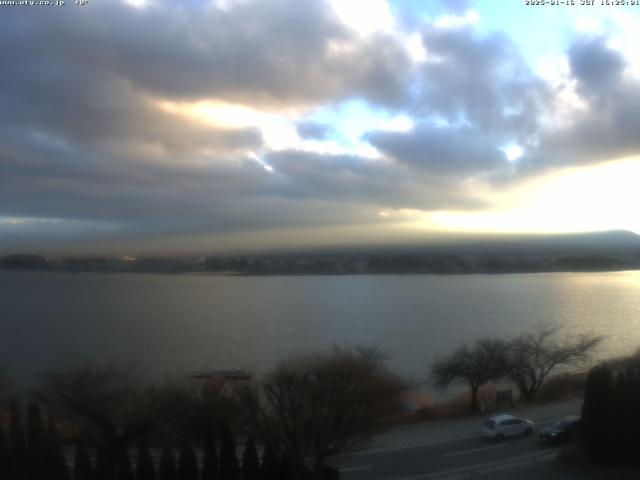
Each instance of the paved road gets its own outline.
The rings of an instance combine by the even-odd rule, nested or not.
[[[341,471],[340,478],[344,480],[448,480],[473,478],[514,479],[522,480],[543,478],[547,480],[579,478],[585,478],[585,474],[562,468],[556,461],[557,448],[539,444],[538,431],[563,416],[579,412],[580,402],[569,402],[561,404],[538,407],[513,413],[536,421],[536,433],[528,436],[496,441],[487,440],[478,433],[483,419],[477,417],[447,422],[438,422],[400,427],[376,438],[368,448],[347,456],[335,457],[330,462]]]

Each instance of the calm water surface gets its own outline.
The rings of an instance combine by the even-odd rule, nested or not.
[[[72,274],[17,272],[0,272],[0,362],[16,381],[24,382],[36,373],[70,362],[132,362],[153,375],[211,368],[238,367],[260,372],[292,353],[324,349],[336,344],[380,345],[393,354],[392,366],[404,374],[423,380],[433,358],[449,352],[459,343],[484,336],[510,336],[544,323],[563,325],[565,333],[591,331],[608,336],[599,353],[600,357],[628,353],[640,347],[640,272],[519,274],[509,275],[423,275],[239,277],[184,275],[112,274]]]

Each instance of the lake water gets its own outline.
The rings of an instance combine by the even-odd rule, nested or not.
[[[450,352],[458,343],[486,336],[508,337],[546,323],[563,326],[566,334],[590,331],[608,336],[599,353],[600,357],[630,353],[640,347],[640,272],[515,274],[507,275],[426,275],[235,277],[192,275],[98,274],[73,274],[22,272],[0,272],[0,363],[19,384],[33,378],[34,374],[71,362],[131,362],[150,374],[177,373],[194,370],[235,367],[262,373],[280,359],[299,352],[323,350],[336,345],[379,345],[394,355],[390,364],[398,371],[419,380],[426,378],[429,366],[436,357]]]

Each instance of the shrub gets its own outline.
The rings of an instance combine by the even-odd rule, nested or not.
[[[640,365],[634,361],[630,361],[619,371],[614,373],[607,363],[594,368],[588,374],[585,390],[580,435],[586,446],[587,457],[591,462],[619,465],[640,465],[640,457],[637,453],[637,446],[640,441],[640,409]]]
[[[77,445],[75,451],[74,459],[73,480],[93,480],[94,476],[93,467],[92,467],[90,458],[86,450],[82,445]]]

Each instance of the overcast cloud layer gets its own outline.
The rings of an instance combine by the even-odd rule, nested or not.
[[[107,238],[115,242],[137,237],[198,233],[221,233],[387,223],[417,212],[480,210],[494,206],[487,193],[563,167],[607,162],[640,153],[640,81],[624,47],[611,42],[612,31],[571,31],[555,53],[559,67],[554,77],[540,73],[518,41],[502,30],[485,28],[472,2],[452,2],[418,13],[419,3],[374,1],[382,16],[364,31],[328,0],[245,0],[173,2],[150,0],[142,8],[123,2],[93,2],[85,7],[0,7],[0,250],[13,251],[21,247]]]

